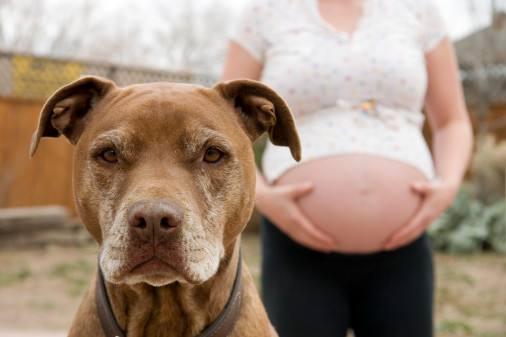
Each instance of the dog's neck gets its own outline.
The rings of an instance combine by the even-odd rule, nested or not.
[[[207,326],[217,318],[227,303],[235,278],[239,255],[239,238],[225,248],[225,257],[222,261],[216,275],[209,280],[198,286],[186,284],[176,283],[161,287],[154,287],[143,283],[134,285],[117,285],[106,283],[107,289],[113,312],[119,325],[126,333],[128,337],[156,336],[163,337],[181,336],[188,337],[196,336]]]

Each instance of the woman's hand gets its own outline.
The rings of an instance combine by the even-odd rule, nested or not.
[[[386,250],[394,250],[409,243],[418,237],[429,227],[431,223],[445,211],[452,203],[458,189],[459,183],[455,183],[436,179],[432,181],[414,182],[411,187],[413,191],[422,197],[422,203],[420,207],[408,224],[402,227],[393,234],[387,241],[383,248]]]
[[[311,192],[313,188],[313,184],[307,183],[294,184],[277,186],[265,185],[256,192],[256,205],[260,212],[272,221],[276,226],[293,240],[300,244],[315,250],[325,252],[329,252],[335,249],[336,245],[332,237],[315,226],[301,211],[296,202],[297,199]]]

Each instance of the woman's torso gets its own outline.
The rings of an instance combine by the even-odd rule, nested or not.
[[[302,145],[302,164],[295,164],[286,149],[268,144],[263,159],[263,171],[269,181],[278,184],[312,181],[315,185],[314,192],[298,200],[302,209],[315,224],[336,238],[340,245],[335,250],[351,252],[367,252],[381,249],[382,243],[393,231],[406,223],[419,206],[420,198],[413,193],[408,185],[414,181],[432,178],[434,174],[431,156],[421,132],[424,117],[421,112],[427,85],[425,58],[427,39],[434,38],[425,34],[423,18],[426,0],[364,0],[363,14],[353,34],[338,32],[323,20],[318,11],[317,0],[281,0],[276,2],[265,1],[259,10],[265,19],[264,36],[266,46],[262,80],[274,88],[287,102],[294,113]]]
[[[379,103],[391,108],[401,108],[415,112],[419,112],[423,104],[427,83],[423,45],[423,37],[419,9],[414,3],[428,0],[363,0],[363,12],[357,23],[355,31],[351,34],[335,30],[321,17],[318,7],[318,0],[280,0],[273,3],[264,0],[264,6],[272,6],[270,10],[264,9],[265,38],[267,46],[264,55],[264,64],[261,80],[270,85],[288,102],[296,117],[306,115],[335,105],[336,99],[350,100],[355,102],[374,98]],[[274,20],[269,16],[275,16]]]
[[[349,153],[366,153],[399,160],[417,167],[429,178],[434,175],[432,161],[421,132],[424,117],[421,111],[427,89],[427,77],[424,48],[429,37],[423,26],[427,0],[363,0],[363,12],[352,34],[337,31],[320,16],[317,0],[281,0],[274,3],[264,0],[259,10],[265,18],[264,35],[265,42],[264,65],[261,80],[273,87],[287,102],[294,114],[303,145],[303,161],[327,155]],[[285,149],[268,144],[264,158],[263,169],[268,180],[272,181],[295,164],[288,156]]]

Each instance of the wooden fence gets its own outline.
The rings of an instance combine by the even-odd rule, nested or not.
[[[28,151],[32,134],[35,130],[40,110],[42,106],[43,101],[29,101],[1,98],[0,103],[0,207],[12,207],[46,205],[56,204],[65,206],[73,211],[72,189],[71,185],[72,147],[64,138],[58,139],[44,139],[37,153],[33,159],[29,158]]]

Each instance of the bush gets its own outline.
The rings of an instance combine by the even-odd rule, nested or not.
[[[478,140],[476,150],[473,157],[471,169],[472,174],[471,178],[458,194],[453,204],[429,229],[429,234],[436,249],[453,253],[469,253],[484,250],[492,250],[506,255],[506,141],[497,142],[493,136],[487,136]]]
[[[452,253],[470,253],[485,250],[492,250],[501,253],[506,253],[506,200],[498,201],[490,205],[486,205],[470,194],[466,188],[463,188],[457,196],[453,204],[429,229],[428,233],[432,240],[435,249]]]

